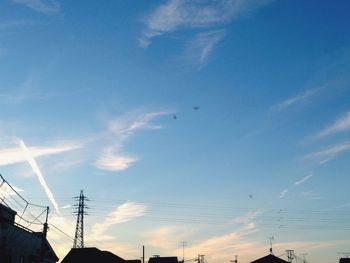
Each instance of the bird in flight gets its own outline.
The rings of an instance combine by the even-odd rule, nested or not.
[[[194,106],[193,109],[194,110],[199,110],[199,107],[198,106]]]
[[[174,114],[172,115],[173,119],[177,120],[175,119],[177,119],[177,115]]]

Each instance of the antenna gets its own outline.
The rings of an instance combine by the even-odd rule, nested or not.
[[[294,258],[294,250],[286,250],[288,261],[288,262],[292,262]]]
[[[238,263],[238,255],[234,255],[235,259],[234,260],[230,260],[230,262],[234,263]]]
[[[77,211],[73,212],[77,215],[77,221],[76,225],[75,236],[73,246],[73,248],[84,248],[84,215],[89,215],[83,210],[90,208],[86,206],[85,201],[89,201],[89,199],[83,194],[83,190],[80,191],[80,195],[79,197],[75,197],[75,199],[79,200],[77,205],[73,205],[78,208]]]
[[[274,237],[272,236],[270,237],[268,237],[270,244],[270,251],[269,249],[270,253],[271,254],[273,255],[273,249],[272,244],[272,240],[274,240]]]
[[[180,243],[182,244],[183,252],[183,258],[182,262],[185,262],[185,246],[187,246],[187,242],[183,241]]]

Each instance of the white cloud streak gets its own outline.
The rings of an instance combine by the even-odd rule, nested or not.
[[[323,87],[320,88],[310,89],[303,92],[287,99],[277,104],[273,105],[270,109],[272,111],[281,111],[293,106],[297,104],[305,101],[309,99],[313,96],[317,94],[322,88]]]
[[[46,14],[58,13],[61,9],[61,7],[58,1],[54,0],[12,0],[14,3],[23,5],[34,10],[34,11]]]
[[[322,159],[320,163],[322,164],[332,159],[338,155],[346,151],[350,150],[350,141],[347,141],[340,144],[327,148],[327,149],[315,152],[309,154],[304,156],[304,159]]]
[[[300,180],[295,182],[294,185],[296,185],[296,186],[304,183],[310,179],[311,179],[312,176],[313,178],[313,174],[311,174],[306,176]]]
[[[29,150],[26,146],[23,140],[19,139],[18,138],[18,143],[19,145],[22,149],[25,157],[28,162],[37,176],[39,182],[43,188],[48,198],[53,205],[57,214],[60,214],[59,210],[58,205],[50,189],[47,184],[45,179],[39,168],[39,167],[36,162]]]
[[[350,130],[350,111],[348,112],[346,112],[343,116],[338,119],[332,124],[328,127],[323,130],[316,135],[316,138],[320,138],[337,133],[346,131]]]
[[[113,141],[113,143],[108,145],[102,151],[102,153],[99,157],[94,163],[95,167],[102,170],[111,171],[122,171],[129,168],[133,164],[138,160],[138,158],[129,154],[125,154],[123,151],[126,141],[138,131],[143,130],[150,130],[161,129],[162,127],[161,125],[157,125],[152,123],[153,120],[162,116],[169,115],[172,113],[168,111],[160,111],[156,112],[143,113],[136,115],[136,117],[132,114],[128,114],[122,117],[111,120],[108,124],[108,136],[110,141]]]
[[[104,151],[104,152],[100,158],[96,160],[95,165],[98,168],[103,170],[112,171],[120,171],[125,170],[130,167],[133,163],[137,161],[137,158],[129,156],[123,156],[119,154],[113,153],[113,148],[109,148]]]
[[[285,196],[289,191],[288,189],[284,189],[283,192],[282,190],[279,196],[280,199],[284,198]]]
[[[186,60],[194,59],[197,64],[204,65],[215,46],[222,40],[225,35],[225,31],[224,27],[233,20],[272,1],[273,0],[219,0],[215,1],[207,0],[194,1],[180,0],[168,0],[167,2],[157,7],[146,17],[143,20],[145,28],[141,36],[138,40],[141,47],[146,48],[151,44],[154,38],[177,31],[190,29],[197,32],[191,41],[187,41],[187,46],[183,56],[189,55]],[[198,33],[199,29],[203,32]]]
[[[105,220],[101,223],[96,223],[92,228],[92,232],[95,238],[98,239],[103,239],[107,238],[108,239],[113,238],[107,235],[106,237],[105,232],[112,226],[118,224],[124,223],[134,219],[142,216],[146,213],[147,207],[146,205],[133,202],[127,202],[119,206],[112,212],[106,216]]]
[[[81,148],[81,145],[77,143],[66,143],[64,144],[59,146],[45,147],[29,147],[28,149],[33,157],[33,158],[50,155],[64,153],[62,152],[72,151]],[[14,164],[26,161],[27,160],[23,153],[24,152],[20,149],[22,148],[14,148],[0,149],[0,166]]]
[[[214,30],[206,32],[198,33],[192,40],[188,42],[185,53],[184,53],[186,60],[190,61],[194,61],[200,65],[204,65],[207,61],[214,48],[220,41],[225,35],[225,30],[221,29],[223,30]]]
[[[199,1],[169,0],[164,4],[157,7],[145,20],[146,28],[139,42],[142,47],[146,47],[151,44],[151,40],[155,37],[164,34],[175,31],[181,28],[201,28],[221,25],[226,24],[243,13],[254,9],[271,1],[243,0],[230,0],[208,1],[209,0]]]

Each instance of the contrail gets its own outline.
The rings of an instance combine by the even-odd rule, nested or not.
[[[41,172],[37,164],[37,163],[31,154],[29,150],[22,139],[18,138],[17,140],[19,145],[20,145],[25,155],[25,157],[28,162],[35,173],[48,198],[53,205],[58,215],[59,214],[60,214],[59,210],[58,205],[53,195],[46,182],[44,177]]]

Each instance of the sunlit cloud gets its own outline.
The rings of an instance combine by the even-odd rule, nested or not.
[[[127,141],[137,132],[143,130],[153,130],[162,129],[161,125],[152,123],[154,119],[164,116],[169,115],[173,112],[167,111],[161,111],[157,112],[150,112],[137,114],[133,113],[127,114],[121,117],[112,119],[108,123],[107,139],[112,142],[103,148],[100,155],[94,163],[95,167],[102,170],[111,171],[122,171],[128,168],[136,162],[139,158],[124,152],[124,148]]]
[[[40,184],[43,188],[48,198],[53,205],[57,214],[60,214],[58,205],[54,197],[52,192],[47,184],[45,179],[42,173],[39,168],[39,167],[30,151],[26,146],[23,140],[19,139],[18,138],[18,143],[21,148],[22,148],[25,158],[35,173],[38,179]]]
[[[306,101],[318,93],[324,87],[320,87],[322,88],[309,89],[301,93],[291,97],[285,100],[274,105],[269,109],[272,111],[281,111],[298,104]]]
[[[102,223],[98,223],[94,224],[92,228],[92,232],[95,237],[95,239],[99,239],[99,238],[103,239],[107,230],[112,226],[118,224],[124,223],[139,217],[141,217],[146,213],[147,207],[146,205],[133,202],[128,202],[119,206],[112,212],[107,215]]]
[[[261,209],[256,209],[258,210],[248,212],[244,215],[234,219],[233,222],[233,223],[240,224],[246,224],[251,222],[256,219],[259,215],[263,213],[263,210]]]
[[[112,171],[120,171],[128,169],[133,163],[137,161],[137,158],[128,156],[124,156],[116,154],[113,154],[112,150],[108,149],[100,158],[96,160],[95,165],[98,168],[103,170]]]
[[[29,8],[33,9],[35,11],[46,14],[56,13],[60,12],[61,8],[60,3],[56,0],[12,0],[14,3],[21,4],[28,7]]]
[[[330,135],[337,133],[346,131],[350,130],[350,112],[346,112],[343,116],[336,120],[329,126],[327,127],[316,135],[315,137],[318,138],[324,137]]]
[[[186,240],[189,236],[195,232],[193,227],[186,226],[168,225],[164,225],[146,232],[142,234],[147,240],[146,245],[155,249],[164,251],[164,253],[173,253],[178,246],[180,240]]]
[[[50,155],[59,154],[66,152],[75,150],[81,148],[82,146],[81,144],[73,142],[74,143],[63,143],[58,146],[44,147],[28,147],[29,150],[33,158]],[[26,161],[25,154],[24,156],[23,151],[21,148],[15,147],[17,148],[9,148],[1,149],[0,152],[0,166],[14,164]]]
[[[247,224],[240,228],[235,231],[225,234],[217,236],[210,237],[195,244],[191,246],[187,249],[187,254],[191,255],[192,257],[196,257],[200,251],[205,252],[207,259],[213,261],[219,262],[220,261],[225,261],[228,259],[232,258],[232,251],[237,251],[241,252],[245,247],[255,247],[256,241],[251,241],[245,237],[258,231],[259,231],[255,223],[251,222],[252,223]]]

